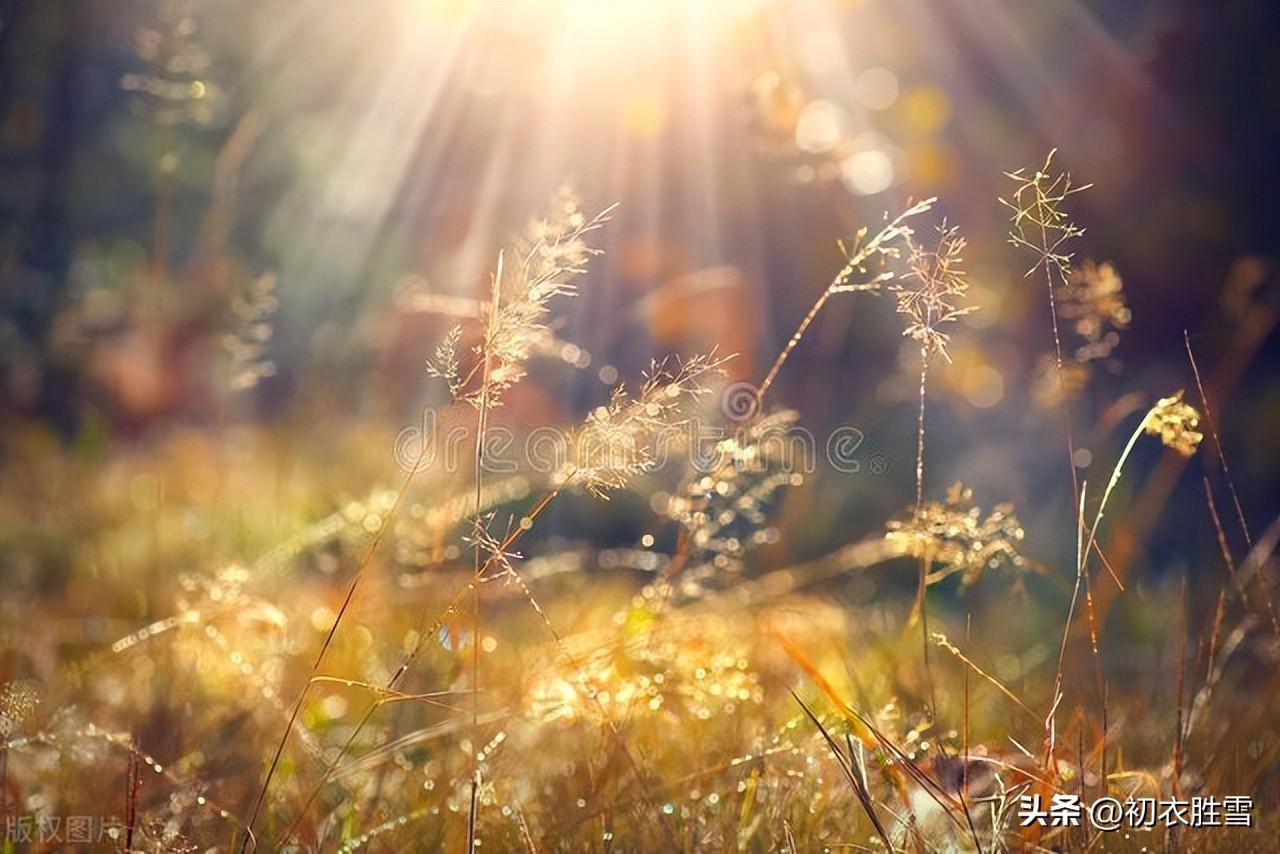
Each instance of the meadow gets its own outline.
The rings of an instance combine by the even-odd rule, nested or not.
[[[1016,140],[1026,159],[990,164],[958,185],[927,171],[881,185],[880,148],[823,122],[832,105],[758,57],[732,101],[749,116],[752,167],[787,206],[767,247],[725,240],[709,263],[662,261],[643,181],[601,184],[591,164],[548,153],[537,175],[507,174],[515,187],[397,233],[342,269],[367,217],[390,230],[435,191],[452,200],[471,174],[384,176],[353,129],[334,184],[335,215],[289,224],[311,240],[297,253],[244,250],[248,236],[280,230],[239,207],[280,190],[290,218],[306,210],[279,177],[282,135],[303,167],[329,156],[257,101],[244,110],[215,51],[236,41],[234,14],[161,3],[133,16],[132,55],[110,92],[128,107],[143,195],[127,240],[91,214],[40,347],[11,345],[0,438],[0,851],[1270,851],[1280,833],[1277,651],[1274,373],[1267,350],[1280,317],[1271,262],[1246,257],[1204,291],[1212,318],[1129,293],[1130,272],[1106,257],[1131,229],[1093,174],[1071,167],[1073,138]],[[618,107],[635,146],[684,114],[644,98]],[[513,5],[461,12],[443,3],[412,40]],[[1144,803],[1152,814],[1088,821],[1068,805]],[[880,66],[862,85],[872,114],[891,105]],[[741,38],[768,15],[751,4],[718,38]],[[906,128],[946,87],[903,96]],[[701,197],[676,195],[676,225],[700,222]],[[283,4],[262,4],[261,33],[281,33]],[[328,8],[326,37],[347,45],[341,8]],[[377,139],[403,130],[379,103]],[[426,140],[446,135],[436,112],[424,116]],[[625,88],[616,68],[591,85]],[[315,283],[352,274],[347,292]],[[478,83],[456,103],[487,103]],[[382,10],[398,27],[410,3]]]

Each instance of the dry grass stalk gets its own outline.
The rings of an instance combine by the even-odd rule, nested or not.
[[[863,780],[856,763],[856,756],[851,738],[846,733],[846,741],[849,753],[847,757],[841,750],[837,742],[810,707],[792,690],[792,696],[801,707],[806,715],[819,731],[853,790],[864,812],[868,817],[887,850],[893,851],[894,847],[875,809],[874,803]]]
[[[812,323],[830,298],[839,293],[874,292],[878,290],[896,274],[885,265],[901,257],[903,239],[912,233],[908,220],[930,210],[936,198],[928,198],[910,206],[868,239],[869,230],[865,227],[858,231],[851,245],[843,247],[847,261],[805,316],[768,371],[757,392],[757,405],[762,402],[781,369]]]
[[[310,669],[307,680],[290,709],[288,721],[276,747],[246,823],[246,832],[239,847],[243,853],[256,845],[253,830],[272,781],[298,717],[312,684],[311,679],[317,675],[326,658],[338,629],[354,598],[357,589],[396,513],[402,504],[414,476],[422,462],[430,451],[430,442],[423,441],[418,461],[404,475],[391,506],[378,527],[353,575],[338,611],[326,634],[320,649]]]
[[[504,253],[499,254],[481,343],[474,348],[478,363],[467,377],[460,376],[455,350],[459,336],[454,328],[436,352],[435,360],[428,363],[428,371],[447,380],[452,396],[464,398],[478,409],[475,461],[473,620],[472,668],[473,678],[472,720],[474,741],[479,725],[481,598],[479,583],[482,579],[481,515],[485,446],[490,409],[501,405],[503,395],[525,376],[527,359],[548,331],[544,323],[552,297],[573,295],[576,291],[571,279],[585,271],[587,260],[599,251],[586,245],[585,236],[607,222],[611,207],[591,218],[585,217],[571,188],[560,189],[547,219],[533,223],[526,238],[512,249],[517,263],[507,267]],[[481,783],[479,761],[473,756],[470,810],[468,816],[468,851],[474,849]],[[480,388],[468,392],[469,377],[479,372]]]
[[[1033,254],[1036,260],[1023,276],[1030,277],[1038,269],[1043,269],[1048,297],[1054,345],[1054,356],[1059,389],[1067,388],[1059,323],[1056,290],[1069,284],[1073,252],[1068,249],[1071,243],[1084,235],[1085,230],[1073,223],[1064,206],[1070,196],[1088,189],[1091,185],[1075,186],[1068,172],[1053,172],[1053,160],[1057,149],[1052,149],[1046,156],[1043,165],[1033,171],[1020,169],[1005,175],[1017,185],[1009,198],[998,198],[1011,212],[1010,243]],[[1064,418],[1066,427],[1068,460],[1073,490],[1073,506],[1079,502],[1079,489],[1074,460],[1075,450],[1070,413],[1065,403],[1066,395],[1062,392]]]
[[[1070,244],[1084,235],[1085,230],[1074,224],[1065,209],[1065,202],[1072,195],[1091,187],[1074,185],[1069,173],[1053,171],[1055,148],[1046,155],[1043,165],[1034,170],[1020,169],[1005,175],[1015,183],[1015,189],[1008,199],[1002,197],[998,200],[1011,211],[1010,243],[1033,254],[1036,260],[1023,276],[1030,277],[1039,269],[1043,269],[1050,311],[1057,385],[1057,398],[1062,407],[1068,464],[1072,487],[1073,524],[1078,525],[1077,538],[1079,544],[1083,517],[1082,490],[1076,470],[1076,452],[1059,320],[1057,293],[1060,289],[1073,298],[1087,293],[1072,283],[1081,284],[1072,269],[1073,250],[1069,249]],[[1083,580],[1085,585],[1090,624],[1094,625],[1092,596],[1086,569],[1087,556],[1095,547],[1092,536],[1077,557],[1077,571],[1055,675],[1051,708],[1046,720],[1046,763],[1052,766],[1056,727],[1053,718],[1060,697],[1066,646]],[[1095,663],[1101,680],[1100,658],[1097,653],[1096,630],[1090,630]],[[1073,299],[1073,310],[1084,313]]]
[[[1200,399],[1209,436],[1212,442],[1232,499],[1233,507],[1247,547],[1252,547],[1253,541],[1225,455],[1217,430],[1214,416],[1191,345],[1190,333],[1184,329],[1184,342]]]
[[[910,230],[902,236],[908,248],[907,272],[886,286],[895,299],[897,312],[907,320],[903,334],[918,342],[920,349],[920,371],[917,420],[917,441],[915,475],[916,489],[915,518],[918,523],[924,510],[925,408],[930,358],[939,353],[950,362],[946,349],[948,334],[940,328],[973,311],[974,307],[957,304],[968,294],[968,277],[963,268],[963,253],[966,243],[955,228],[948,228],[945,223],[937,229],[937,243],[930,248],[918,243]],[[932,706],[937,713],[929,660],[929,634],[926,596],[929,571],[933,558],[930,542],[925,542],[919,557],[918,589],[912,620],[918,615],[922,626],[922,658]]]
[[[601,252],[587,244],[588,235],[606,225],[617,205],[611,205],[590,218],[583,213],[575,193],[566,186],[557,193],[546,218],[534,222],[512,246],[500,253],[485,308],[481,341],[472,348],[473,360],[466,366],[456,353],[463,332],[456,326],[440,344],[426,366],[429,374],[447,380],[451,393],[480,409],[500,406],[505,392],[525,377],[527,361],[550,332],[546,324],[552,298],[576,294],[575,278],[585,272],[590,258]]]
[[[990,683],[1009,699],[1019,708],[1039,722],[1039,716],[1028,705],[1001,681],[983,669],[957,647],[942,633],[933,633],[932,638],[933,642],[953,655],[980,677]]]

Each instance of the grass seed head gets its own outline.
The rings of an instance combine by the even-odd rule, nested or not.
[[[925,558],[940,568],[929,577],[930,584],[955,573],[960,573],[962,586],[966,587],[977,581],[987,570],[1007,566],[1022,570],[1028,565],[1019,550],[1025,533],[1010,503],[998,504],[985,518],[973,501],[972,490],[957,482],[949,490],[944,502],[927,501],[917,512],[913,509],[906,517],[889,521],[886,537],[906,554],[919,558]]]
[[[1119,333],[1128,328],[1132,315],[1126,302],[1121,277],[1110,263],[1099,264],[1087,259],[1083,264],[1072,269],[1070,276],[1058,289],[1057,295],[1059,312],[1064,319],[1073,321],[1074,332],[1084,341],[1075,352],[1077,361],[1084,363],[1109,358],[1119,342]]]
[[[624,487],[632,478],[652,470],[667,445],[677,440],[680,427],[687,422],[691,405],[709,392],[706,381],[719,373],[722,362],[713,352],[684,359],[678,358],[652,362],[635,396],[628,395],[623,384],[614,389],[608,402],[592,411],[573,437],[570,462],[557,478],[563,486],[581,485],[594,496],[604,499],[613,491]]]
[[[1025,272],[1028,276],[1041,266],[1058,271],[1063,282],[1070,278],[1072,253],[1067,250],[1067,245],[1086,231],[1073,223],[1063,206],[1069,196],[1087,189],[1092,185],[1074,186],[1069,173],[1053,171],[1054,149],[1049,152],[1042,166],[1032,171],[1021,169],[1004,174],[1017,185],[1008,198],[1000,197],[999,202],[1012,211],[1009,242],[1034,254],[1037,261]]]
[[[947,227],[945,223],[937,229],[937,242],[931,246],[919,244],[910,233],[904,237],[908,248],[907,271],[887,287],[896,299],[898,313],[906,319],[905,335],[917,341],[927,354],[940,354],[949,359],[946,348],[949,336],[941,329],[942,324],[949,323],[975,310],[976,306],[963,306],[958,303],[966,298],[969,286],[967,274],[963,268],[963,253],[967,243],[954,227]]]
[[[1148,435],[1158,437],[1164,445],[1187,457],[1193,455],[1204,437],[1202,433],[1197,431],[1200,417],[1196,409],[1182,400],[1183,390],[1179,390],[1172,396],[1160,399],[1148,414],[1144,427]]]

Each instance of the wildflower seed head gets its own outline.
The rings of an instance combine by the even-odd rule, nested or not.
[[[1128,328],[1131,320],[1131,311],[1126,303],[1122,280],[1113,266],[1108,263],[1099,264],[1087,259],[1082,265],[1072,268],[1069,278],[1057,289],[1058,313],[1066,320],[1073,321],[1073,330],[1084,342],[1075,350],[1076,361],[1083,363],[1109,358],[1119,342],[1119,333]]]
[[[720,563],[725,567],[737,566],[734,561],[770,538],[767,511],[777,490],[792,483],[795,466],[805,461],[793,459],[797,448],[790,432],[799,417],[795,411],[779,410],[756,418],[740,431],[717,442],[708,456],[709,467],[693,472],[667,503],[667,516],[683,526],[693,549],[713,559],[720,556],[730,559]]]
[[[652,469],[665,447],[687,420],[691,404],[708,393],[707,380],[719,373],[722,362],[713,352],[686,359],[674,359],[652,362],[635,396],[628,395],[623,384],[615,388],[608,403],[592,411],[574,436],[571,462],[557,479],[564,486],[580,485],[597,498],[607,498],[611,491],[624,487],[631,479]]]
[[[872,236],[866,226],[859,229],[850,243],[842,243],[841,248],[846,257],[846,262],[829,287],[831,292],[877,291],[896,275],[887,265],[901,257],[903,248],[914,232],[908,221],[930,210],[937,199],[931,197],[915,203],[891,220],[886,216],[886,224]]]
[[[926,559],[940,568],[929,576],[930,584],[955,573],[960,573],[962,587],[967,587],[978,580],[985,571],[1003,566],[1024,570],[1027,565],[1019,551],[1025,533],[1010,503],[997,505],[985,518],[973,501],[972,490],[957,482],[949,490],[944,502],[925,502],[919,510],[889,522],[886,538],[908,555]]]
[[[441,342],[437,345],[432,358],[427,361],[426,368],[429,375],[446,380],[452,397],[458,397],[461,390],[462,381],[457,354],[458,346],[462,331],[461,325],[455,325]]]
[[[969,286],[967,275],[963,268],[963,254],[966,242],[954,227],[948,227],[944,224],[938,228],[936,242],[930,246],[919,244],[910,233],[904,238],[909,250],[907,272],[887,287],[896,299],[898,312],[907,321],[903,334],[918,342],[927,355],[940,354],[949,359],[946,348],[948,336],[941,328],[942,324],[949,323],[975,310],[975,306],[963,306],[958,303],[966,298]]]
[[[608,222],[614,205],[589,218],[583,213],[572,189],[563,186],[554,196],[547,217],[532,222],[521,237],[499,255],[490,290],[490,298],[482,311],[483,330],[480,342],[473,347],[474,363],[464,369],[456,354],[462,331],[452,330],[426,365],[430,374],[447,380],[452,395],[480,408],[500,406],[504,393],[526,376],[526,361],[552,337],[547,322],[550,301],[557,296],[572,296],[577,292],[573,279],[585,272],[589,259],[600,252],[587,243],[587,236]]]
[[[1056,269],[1063,281],[1070,279],[1072,254],[1067,248],[1070,242],[1084,234],[1085,230],[1075,225],[1064,209],[1064,203],[1069,196],[1087,189],[1092,185],[1074,186],[1069,173],[1053,171],[1054,149],[1049,152],[1042,166],[1033,172],[1023,169],[1004,174],[1017,185],[1009,197],[998,200],[1012,211],[1009,242],[1034,254],[1037,260],[1025,275],[1031,275],[1037,268]]]
[[[1183,390],[1178,390],[1174,395],[1160,399],[1148,414],[1144,426],[1147,433],[1160,439],[1164,445],[1189,458],[1193,454],[1204,437],[1202,433],[1196,430],[1199,424],[1199,414],[1194,407],[1182,401]]]

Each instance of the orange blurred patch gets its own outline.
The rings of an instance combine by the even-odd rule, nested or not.
[[[659,349],[705,351],[717,346],[722,354],[738,354],[725,367],[733,379],[754,377],[754,363],[751,354],[759,338],[762,309],[757,295],[745,276],[737,267],[721,266],[683,275],[668,280],[640,303],[639,309]]]

